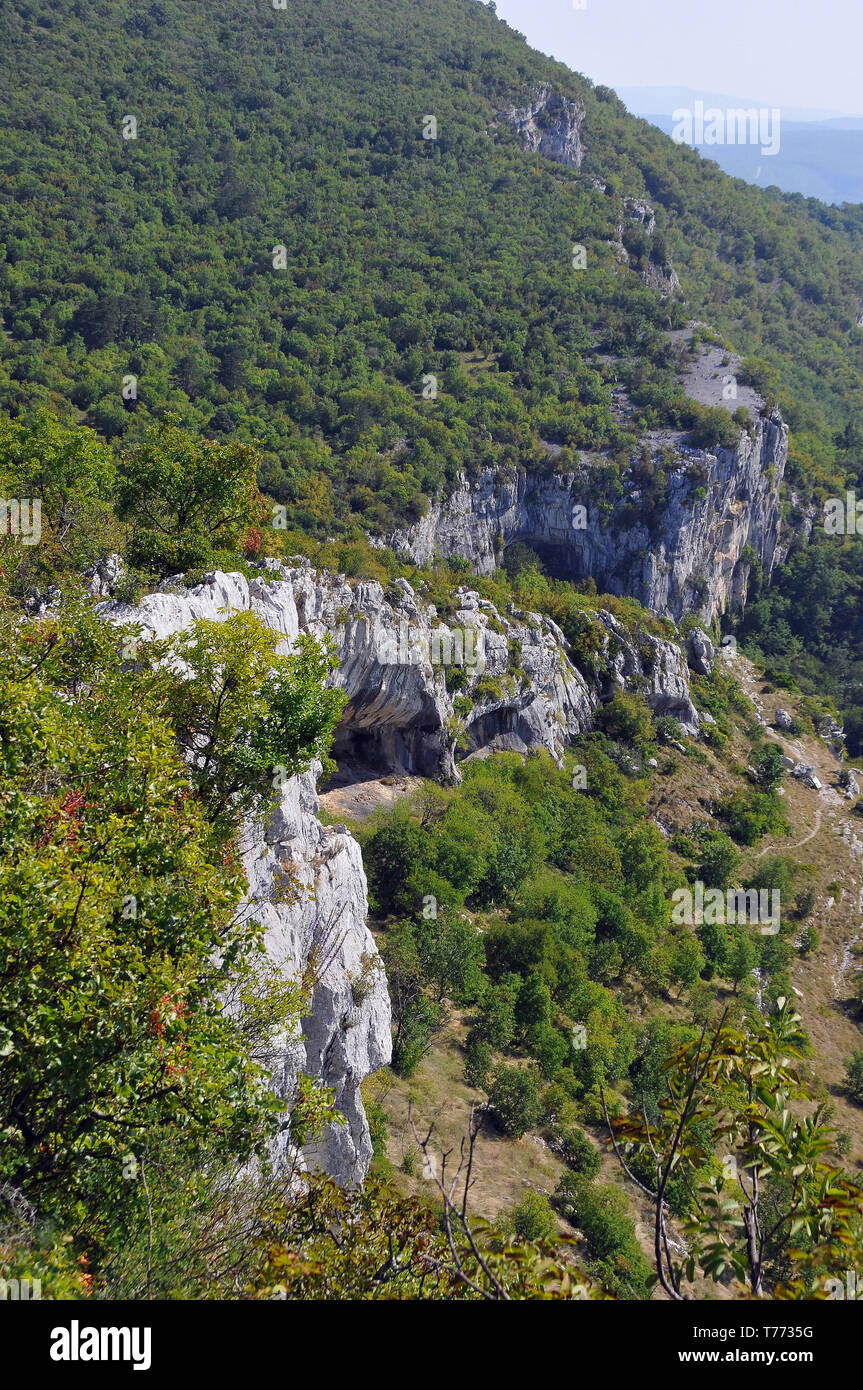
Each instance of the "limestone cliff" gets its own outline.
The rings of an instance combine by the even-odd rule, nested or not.
[[[311,977],[315,984],[310,1015],[302,1021],[302,1038],[285,1040],[267,1056],[278,1095],[292,1099],[300,1072],[322,1080],[334,1089],[336,1106],[345,1117],[345,1125],[332,1125],[319,1143],[305,1152],[305,1159],[345,1184],[363,1180],[373,1152],[359,1088],[364,1077],[389,1062],[391,1053],[390,1005],[382,963],[367,924],[367,889],[359,845],[345,827],[325,827],[319,822],[316,783],[321,768],[318,763],[305,775],[291,779],[280,792],[278,804],[266,823],[247,823],[242,837],[242,857],[249,885],[244,911],[263,924],[269,957],[293,975]],[[283,585],[277,595],[262,580],[249,586],[243,576],[219,574],[192,591],[149,594],[135,607],[114,603],[103,605],[102,615],[114,621],[140,624],[143,636],[167,637],[201,618],[222,619],[231,611],[253,609],[274,629],[289,639],[298,633],[296,609]]]
[[[319,1078],[334,1090],[335,1103],[347,1123],[331,1126],[318,1144],[306,1150],[305,1159],[345,1184],[364,1178],[373,1152],[359,1088],[363,1078],[389,1062],[391,1053],[390,1004],[382,963],[366,923],[368,909],[365,877],[359,845],[344,827],[325,827],[319,822],[316,780],[321,768],[318,764],[306,775],[290,779],[267,826],[249,826],[243,848],[243,860],[249,883],[249,912],[265,927],[268,955],[290,973],[310,973],[315,981],[311,1012],[302,1024],[302,1041],[284,1046],[271,1060],[277,1094],[292,1099],[300,1072]],[[279,887],[286,879],[292,888],[287,902],[281,902]],[[323,964],[310,960],[316,953]]]
[[[560,163],[580,168],[584,154],[581,130],[585,115],[583,102],[566,98],[545,83],[533,94],[525,107],[509,107],[505,113],[506,118],[517,130],[528,150]]]
[[[677,644],[643,633],[631,634],[609,612],[596,613],[599,650],[595,669],[579,671],[567,655],[565,637],[551,618],[512,609],[505,615],[469,588],[455,589],[447,622],[401,578],[386,591],[375,580],[350,584],[343,576],[316,572],[307,561],[289,568],[270,560],[268,571],[248,582],[242,575],[215,573],[193,590],[148,594],[134,610],[113,603],[106,611],[117,621],[139,622],[145,632],[162,637],[199,618],[217,619],[232,611],[252,610],[289,642],[302,631],[332,640],[339,663],[330,679],[346,691],[347,703],[335,737],[334,756],[344,767],[458,779],[457,754],[485,749],[546,750],[559,762],[569,739],[591,727],[595,709],[618,685],[641,690],[656,711],[675,713],[688,733],[698,733],[698,716],[689,697],[686,660]]]
[[[405,549],[421,564],[436,557],[466,556],[479,573],[491,573],[508,545],[519,540],[533,547],[565,576],[578,580],[591,574],[602,591],[636,597],[645,607],[675,620],[694,610],[708,623],[723,610],[743,606],[752,562],[756,559],[768,577],[776,560],[781,519],[779,488],[787,459],[788,433],[776,412],[769,418],[760,417],[752,435],[742,430],[737,449],[695,450],[676,440],[664,506],[650,529],[643,520],[642,493],[632,474],[624,481],[623,494],[610,508],[594,502],[589,462],[577,473],[554,474],[519,471],[506,478],[489,471],[462,483],[447,500],[434,504],[420,523],[386,538],[395,550]]]
[[[455,590],[447,623],[401,578],[385,592],[378,582],[348,583],[344,576],[316,572],[307,561],[289,567],[270,560],[255,578],[217,572],[192,589],[173,582],[131,606],[109,601],[99,607],[106,620],[139,625],[143,637],[167,637],[199,619],[222,620],[232,611],[254,611],[289,645],[301,631],[332,640],[340,663],[330,678],[346,690],[347,701],[333,748],[343,770],[403,771],[458,780],[457,756],[493,749],[546,750],[560,763],[568,740],[591,727],[598,704],[621,686],[642,691],[655,712],[677,716],[684,732],[697,736],[700,721],[689,694],[686,659],[677,643],[630,630],[608,611],[593,614],[595,655],[588,670],[578,670],[569,657],[563,633],[550,619],[512,609],[505,615],[468,587]],[[318,819],[317,768],[287,783],[268,822],[245,826],[242,857],[249,882],[247,911],[264,925],[269,956],[287,969],[316,979],[311,1015],[303,1021],[303,1039],[287,1040],[269,1058],[278,1094],[291,1098],[301,1071],[331,1084],[346,1125],[333,1127],[307,1158],[346,1183],[363,1179],[371,1159],[371,1143],[359,1089],[363,1077],[390,1061],[390,1007],[382,965],[367,925],[366,883],[359,846],[345,827],[324,827]]]

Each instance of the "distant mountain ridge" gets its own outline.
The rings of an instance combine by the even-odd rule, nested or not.
[[[743,99],[738,95],[680,86],[636,86],[623,84],[614,88],[618,96],[634,114],[645,116],[649,114],[667,115],[677,106],[689,105],[696,99],[702,99],[706,105],[729,106],[748,106],[780,105],[784,116],[788,121],[808,124],[829,122],[839,120],[859,121],[863,128],[863,115],[855,116],[838,110],[799,106],[791,106],[751,96]]]
[[[779,106],[781,125],[781,150],[773,157],[763,158],[758,146],[706,144],[696,145],[704,157],[715,161],[727,174],[764,187],[773,185],[785,192],[798,193],[834,204],[863,202],[863,116],[852,116],[838,112]],[[632,113],[672,135],[674,110],[692,108],[696,101],[721,110],[774,108],[772,103],[679,87],[620,87],[616,92]]]

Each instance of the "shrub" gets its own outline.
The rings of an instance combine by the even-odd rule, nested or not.
[[[618,1188],[607,1185],[597,1185],[576,1174],[566,1174],[558,1186],[557,1195],[561,1211],[572,1224],[580,1230],[594,1257],[596,1271],[620,1295],[637,1299],[648,1297],[652,1281],[652,1273],[638,1245],[634,1224],[626,1213],[626,1199]]]
[[[556,1125],[552,1134],[552,1145],[570,1169],[588,1179],[592,1179],[599,1173],[601,1165],[601,1157],[598,1151],[590,1141],[584,1131],[575,1126]]]
[[[373,1159],[378,1161],[385,1160],[387,1153],[388,1119],[386,1111],[379,1102],[372,1100],[366,1100],[364,1106],[369,1126],[369,1130],[372,1147]]]
[[[547,1196],[532,1190],[526,1193],[523,1199],[512,1208],[507,1223],[516,1236],[524,1240],[551,1240],[557,1232],[557,1221]]]
[[[651,740],[653,732],[653,722],[650,710],[644,698],[632,692],[618,690],[607,704],[601,707],[597,714],[597,725],[611,738],[621,740],[643,751]]]
[[[21,593],[34,584],[43,589],[105,557],[110,550],[122,550],[125,530],[111,513],[111,497],[115,482],[114,453],[88,429],[70,429],[44,410],[28,422],[0,419],[0,492],[5,497],[31,498],[41,507],[41,534],[37,545],[10,545],[0,536],[3,577],[14,592]]]
[[[715,448],[732,449],[738,447],[740,438],[740,426],[734,422],[728,412],[721,407],[702,406],[694,402],[688,403],[691,426],[690,441],[694,447],[710,450]]]
[[[496,1113],[504,1130],[510,1137],[518,1138],[540,1121],[542,1114],[539,1073],[534,1066],[523,1067],[501,1064],[494,1071],[489,1088],[489,1101]]]
[[[783,776],[782,751],[776,743],[770,743],[759,756],[755,763],[755,779],[758,785],[767,793],[771,792],[780,785]]]
[[[805,958],[818,949],[820,945],[820,937],[818,932],[812,924],[804,928],[800,938],[799,945],[800,954]]]
[[[855,1050],[845,1061],[845,1085],[851,1097],[859,1104],[863,1104],[863,1048]]]
[[[571,1040],[551,1023],[545,1023],[529,1031],[528,1046],[538,1062],[543,1079],[550,1080],[555,1078],[568,1061],[571,1053]]]
[[[515,1009],[520,986],[520,976],[511,973],[503,976],[497,984],[488,988],[482,1000],[479,1014],[476,1019],[474,1027],[477,1034],[493,1048],[501,1050],[509,1046],[516,1032]]]
[[[804,918],[812,912],[815,902],[816,896],[815,889],[810,885],[796,893],[794,901],[795,914],[800,918]]]
[[[698,867],[698,876],[708,888],[726,889],[739,865],[739,855],[729,837],[720,832],[704,831],[698,837],[700,856]]]
[[[571,1096],[565,1085],[558,1080],[553,1082],[545,1089],[542,1099],[544,1122],[553,1128],[570,1117],[574,1109]]]
[[[492,1050],[488,1043],[473,1029],[466,1040],[465,1051],[465,1078],[469,1086],[477,1090],[486,1091],[492,1065]]]
[[[726,823],[732,838],[740,844],[753,845],[766,833],[785,833],[788,827],[780,805],[774,796],[750,788],[747,792],[741,789],[719,803],[718,812]]]
[[[664,715],[654,719],[654,729],[656,740],[661,744],[667,744],[675,740],[679,740],[680,734],[680,725],[671,715]]]

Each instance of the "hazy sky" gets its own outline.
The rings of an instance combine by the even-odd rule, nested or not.
[[[497,0],[497,14],[525,35],[532,45],[596,81],[612,86],[678,86],[748,98],[766,106],[819,108],[863,116],[863,0],[587,0],[587,9],[573,9],[572,0]]]

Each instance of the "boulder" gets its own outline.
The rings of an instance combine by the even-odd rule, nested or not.
[[[125,565],[119,554],[111,553],[103,560],[98,562],[84,571],[84,575],[89,581],[87,588],[90,595],[96,597],[107,596],[113,593],[114,588],[125,572]]]
[[[709,676],[712,672],[715,659],[715,649],[710,639],[702,629],[696,627],[689,633],[688,650],[688,659],[689,665],[698,675]]]

